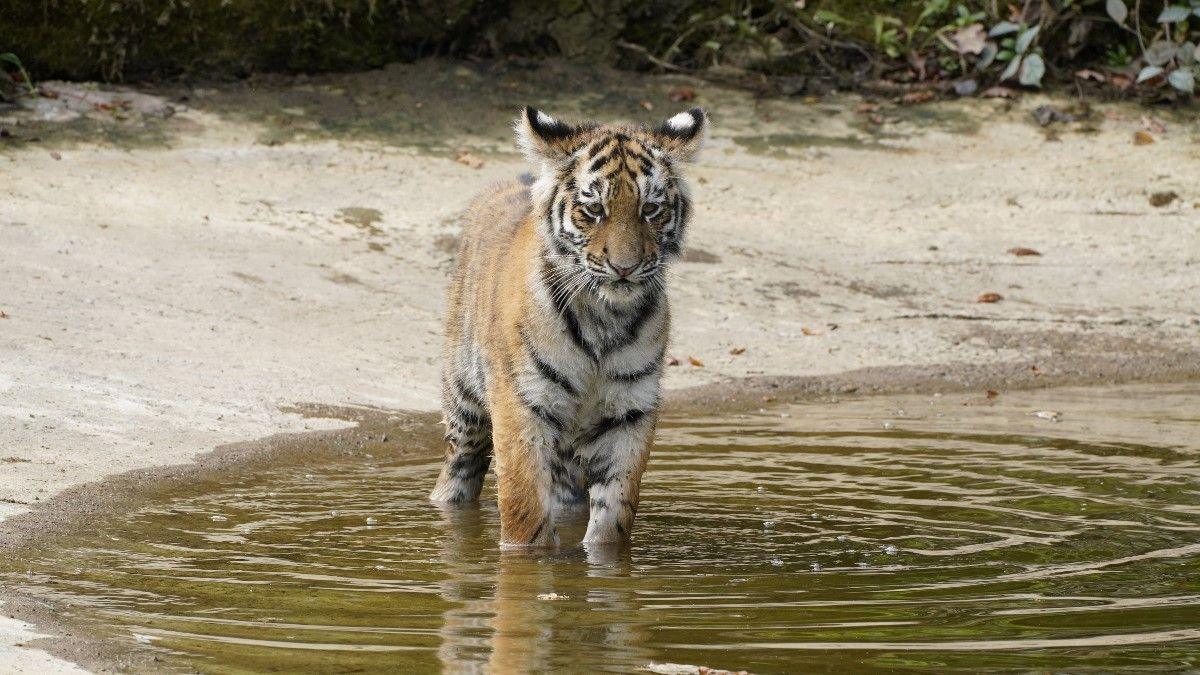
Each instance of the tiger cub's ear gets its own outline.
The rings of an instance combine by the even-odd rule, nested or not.
[[[562,162],[583,145],[583,133],[594,127],[590,125],[570,125],[527,105],[515,123],[517,144],[530,162],[537,163],[545,162],[556,163]]]
[[[706,113],[698,106],[687,111],[679,113],[663,121],[651,130],[657,145],[675,159],[681,161],[692,161],[699,149],[707,132],[708,122]]]

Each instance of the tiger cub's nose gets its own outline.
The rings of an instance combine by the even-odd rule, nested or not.
[[[629,261],[622,260],[619,262],[627,264],[630,266],[625,266],[621,265],[616,261],[609,259],[608,263],[614,272],[623,278],[627,277],[637,269],[640,265],[640,261],[635,261],[629,264]]]

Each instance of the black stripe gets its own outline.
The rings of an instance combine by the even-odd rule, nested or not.
[[[598,440],[606,434],[615,429],[634,424],[640,420],[646,415],[646,411],[638,409],[632,409],[620,416],[602,418],[588,433],[581,442],[582,445],[590,444]]]
[[[627,383],[632,383],[654,374],[660,372],[663,358],[663,352],[660,352],[658,358],[652,361],[641,369],[630,373],[607,373],[607,376],[610,380]]]
[[[568,379],[568,377],[540,358],[537,352],[533,347],[524,329],[520,329],[519,332],[523,345],[528,353],[536,368],[542,376],[559,386],[571,396],[577,396],[578,392]]]
[[[613,479],[613,464],[611,459],[602,463],[594,460],[588,464],[586,472],[586,478],[589,486],[599,486],[608,484]]]
[[[611,144],[611,139],[606,139],[601,141],[598,141],[590,148],[586,158],[591,159],[600,153],[608,149]]]
[[[555,293],[555,286],[547,280],[548,266],[543,266],[543,282],[547,287],[557,313],[563,319],[567,332],[573,343],[593,361],[598,361],[599,357],[583,337],[577,317],[571,308],[566,304],[567,298]]]
[[[545,423],[550,426],[557,432],[561,433],[564,427],[564,423],[545,408],[529,400],[522,394],[520,397],[523,404],[535,415]]]
[[[653,289],[645,295],[642,300],[633,310],[630,317],[615,339],[606,341],[601,351],[602,355],[606,355],[620,348],[635,342],[639,335],[641,329],[649,315],[658,308],[659,293]]]
[[[475,478],[487,471],[491,458],[491,453],[485,450],[467,451],[460,449],[450,464],[449,473],[455,477],[464,478]]]
[[[547,523],[547,519],[543,518],[535,531],[533,535],[528,543],[532,543],[536,541],[541,533],[545,527]]]
[[[576,253],[565,244],[560,237],[554,237],[552,240],[552,244],[555,250],[558,255],[570,256]]]
[[[606,164],[612,157],[608,155],[604,155],[595,159],[589,167],[589,172],[596,172]]]
[[[535,355],[531,353],[531,356],[537,369],[542,376],[558,385],[571,396],[577,396],[578,393],[574,386],[570,383],[566,376],[558,371]]]
[[[477,427],[485,425],[489,420],[489,418],[478,415],[461,407],[454,409],[454,414],[462,420],[463,424],[467,427]]]
[[[486,407],[483,401],[460,379],[454,379],[454,384],[456,392],[460,399],[474,405],[480,409],[486,412]]]

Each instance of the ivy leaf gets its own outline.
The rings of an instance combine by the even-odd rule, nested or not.
[[[1190,66],[1197,62],[1197,46],[1190,42],[1185,42],[1180,44],[1177,51],[1177,55],[1179,62],[1182,66]]]
[[[1135,82],[1140,83],[1162,74],[1164,72],[1162,68],[1157,66],[1147,66],[1140,71]]]
[[[1113,20],[1120,24],[1124,24],[1128,16],[1128,9],[1122,0],[1106,0],[1106,11]]]
[[[1007,21],[1001,21],[991,28],[988,33],[988,37],[996,37],[1017,32],[1020,28],[1019,24]]]
[[[6,62],[18,68],[24,68],[19,58],[15,54],[11,53],[0,53],[0,62]]]
[[[1191,9],[1185,6],[1173,5],[1166,5],[1156,20],[1159,23],[1175,23],[1187,20],[1191,13]]]
[[[1146,50],[1144,57],[1148,64],[1155,66],[1161,66],[1167,63],[1175,54],[1177,48],[1175,44],[1168,41],[1161,40],[1153,43]]]
[[[976,70],[983,71],[995,60],[998,53],[998,47],[996,43],[992,41],[988,41],[984,46],[982,51],[976,64]]]
[[[1015,56],[1009,63],[1001,75],[1001,81],[1011,79],[1017,72],[1022,60],[1020,56]]]
[[[836,13],[825,9],[822,9],[815,12],[813,16],[813,20],[819,23],[826,24],[845,24],[849,23],[847,19]]]
[[[1183,92],[1190,94],[1194,94],[1194,89],[1195,83],[1194,76],[1191,70],[1186,68],[1178,68],[1170,73],[1167,78],[1168,83],[1177,90]]]
[[[1024,54],[1035,39],[1040,29],[1040,26],[1034,26],[1020,33],[1016,41],[1015,49],[1018,54]]]
[[[1041,56],[1037,54],[1030,54],[1024,59],[1023,64],[1020,70],[1019,82],[1023,85],[1040,87],[1042,79],[1045,73],[1045,65]]]

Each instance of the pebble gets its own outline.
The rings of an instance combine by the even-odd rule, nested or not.
[[[215,522],[224,522],[228,520],[227,517],[220,515],[214,515],[209,518]]]
[[[767,520],[762,523],[763,528],[768,530],[772,529],[776,526],[777,522],[773,520]]]
[[[378,523],[379,522],[377,518],[375,517],[369,517],[367,518],[366,519],[366,524],[370,525],[374,525]]]
[[[893,423],[889,421],[885,421],[882,425],[884,429],[891,429],[894,427]]]
[[[881,549],[883,553],[889,555],[893,555],[898,552],[898,548],[893,545],[886,545]]]
[[[810,564],[810,567],[812,571],[820,571],[822,570],[822,566],[818,562],[814,562]]]
[[[783,567],[783,563],[782,559],[774,558],[770,560],[770,564],[773,566],[778,567]]]

